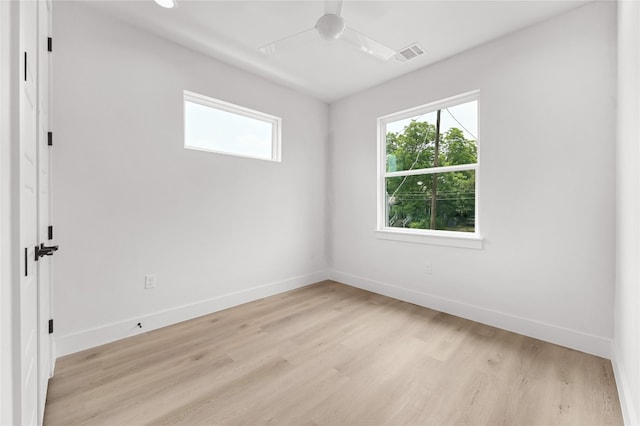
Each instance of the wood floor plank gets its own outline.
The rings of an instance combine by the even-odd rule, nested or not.
[[[481,425],[622,425],[622,416],[610,361],[337,283],[326,281],[61,358],[50,382],[44,421],[46,426],[67,425]]]

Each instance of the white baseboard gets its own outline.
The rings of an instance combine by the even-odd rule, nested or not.
[[[327,279],[331,279],[349,285],[482,323],[606,358],[611,358],[611,340],[598,336],[500,312],[461,302],[337,271],[319,271],[309,274],[259,286],[202,301],[128,319],[82,331],[57,337],[55,341],[56,356],[62,356],[163,327],[269,296],[309,285]],[[142,322],[143,329],[136,327],[137,322]]]
[[[128,319],[82,331],[57,337],[55,344],[57,357],[66,355],[139,334],[225,309],[262,298],[309,285],[327,279],[327,271],[320,271],[277,282],[265,284],[240,291],[216,297],[210,299]],[[142,329],[135,326],[139,321],[144,325]]]
[[[612,344],[611,359],[619,398],[625,426],[636,426],[640,425],[640,419],[634,405],[634,400],[630,391],[627,376],[623,367],[618,361],[618,359],[615,344]]]
[[[610,358],[611,352],[611,339],[581,332],[534,320],[529,319],[434,295],[392,285],[338,271],[329,271],[329,279],[366,290],[450,314],[524,335],[556,344],[605,358]]]

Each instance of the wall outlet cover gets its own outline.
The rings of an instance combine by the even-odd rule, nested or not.
[[[146,275],[145,276],[145,283],[144,288],[147,289],[151,289],[156,287],[156,281],[157,283],[156,275],[154,274],[148,274]]]

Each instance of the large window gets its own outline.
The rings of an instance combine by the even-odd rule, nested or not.
[[[380,159],[379,230],[395,231],[442,236],[478,236],[477,204],[478,144],[478,93],[474,92],[382,117],[378,120],[379,130]]]
[[[266,160],[280,161],[280,118],[191,92],[184,91],[184,124],[185,148],[235,155]]]

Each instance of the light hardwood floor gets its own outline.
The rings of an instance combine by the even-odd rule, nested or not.
[[[56,375],[50,382],[44,425],[174,425],[218,424],[223,425],[582,425],[622,425],[622,418],[610,361],[604,359],[329,281],[327,281],[61,358],[57,361]]]

